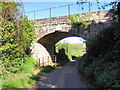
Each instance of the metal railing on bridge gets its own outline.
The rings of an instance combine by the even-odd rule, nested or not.
[[[107,2],[98,2],[100,3],[96,2],[90,2],[90,0],[89,0],[86,2],[84,2],[84,0],[81,2],[77,2],[73,4],[69,4],[67,5],[54,7],[42,9],[40,10],[36,10],[28,12],[24,12],[24,15],[27,16],[28,16],[29,20],[33,20],[37,19],[48,18],[60,16],[64,16],[68,15],[68,16],[72,14],[83,13],[91,12],[96,11],[104,10],[108,8],[105,7],[107,6],[110,8],[108,9],[116,8],[116,1],[118,0],[113,0],[112,4],[113,3],[111,7],[110,5],[111,3],[108,4]],[[62,12],[63,13],[59,12],[61,8]]]

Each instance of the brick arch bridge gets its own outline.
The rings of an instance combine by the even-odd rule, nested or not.
[[[64,38],[71,36],[76,36],[81,37],[85,39],[89,38],[89,37],[94,35],[98,33],[100,31],[110,26],[112,22],[112,20],[111,22],[113,14],[112,11],[114,10],[106,10],[102,11],[92,12],[87,13],[83,13],[79,14],[79,20],[83,20],[82,21],[86,20],[91,21],[95,21],[93,22],[92,22],[89,28],[89,32],[86,31],[82,28],[80,28],[80,30],[76,28],[74,28],[70,25],[67,24],[72,21],[67,17],[69,16],[65,16],[49,18],[33,20],[33,23],[35,24],[36,30],[35,28],[36,35],[36,39],[32,44],[31,49],[31,53],[33,57],[33,58],[38,60],[39,58],[49,56],[51,59],[51,55],[54,55],[55,47],[55,43]]]

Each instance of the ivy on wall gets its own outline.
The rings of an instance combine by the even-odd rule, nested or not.
[[[73,28],[77,28],[78,31],[83,30],[80,28],[82,28],[87,31],[89,31],[89,28],[92,22],[92,21],[87,20],[83,19],[85,20],[80,20],[79,14],[75,14],[77,15],[71,15],[67,17],[72,21],[68,23],[68,25],[72,25]]]

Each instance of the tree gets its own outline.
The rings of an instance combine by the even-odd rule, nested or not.
[[[57,54],[58,52],[62,47],[62,43],[60,41],[55,44],[56,50]]]
[[[22,12],[21,7],[23,6],[19,3],[13,2],[1,2],[1,7],[2,5],[1,12],[2,16],[1,17],[2,25],[0,26],[2,37],[1,39],[2,45],[0,48],[0,50],[2,53],[2,65],[4,74],[6,72],[15,72],[19,71],[21,64],[26,56],[27,55],[29,54],[29,49],[30,45],[32,42],[34,38],[35,31],[34,26],[27,18],[28,17],[24,17],[22,16]]]

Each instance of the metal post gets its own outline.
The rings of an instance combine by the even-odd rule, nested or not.
[[[70,14],[70,5],[68,5],[68,17]]]
[[[114,0],[114,9],[115,9],[117,5],[116,4],[116,0]]]
[[[42,57],[43,62],[42,65],[43,67],[44,65],[44,57]]]
[[[45,65],[47,65],[47,57],[45,57]]]
[[[50,9],[50,19],[51,17],[51,7]]]
[[[34,21],[35,19],[35,11],[33,12],[34,14]]]
[[[88,2],[89,6],[89,13],[90,11],[90,1]]]
[[[51,18],[52,14],[51,16],[52,11],[51,13],[51,8],[49,8],[49,14],[50,12],[49,16],[50,14],[50,20],[49,24],[51,24]]]
[[[56,66],[56,59],[57,61],[56,56],[54,56],[55,60],[55,68]]]
[[[24,60],[22,57],[22,62],[23,64]]]

